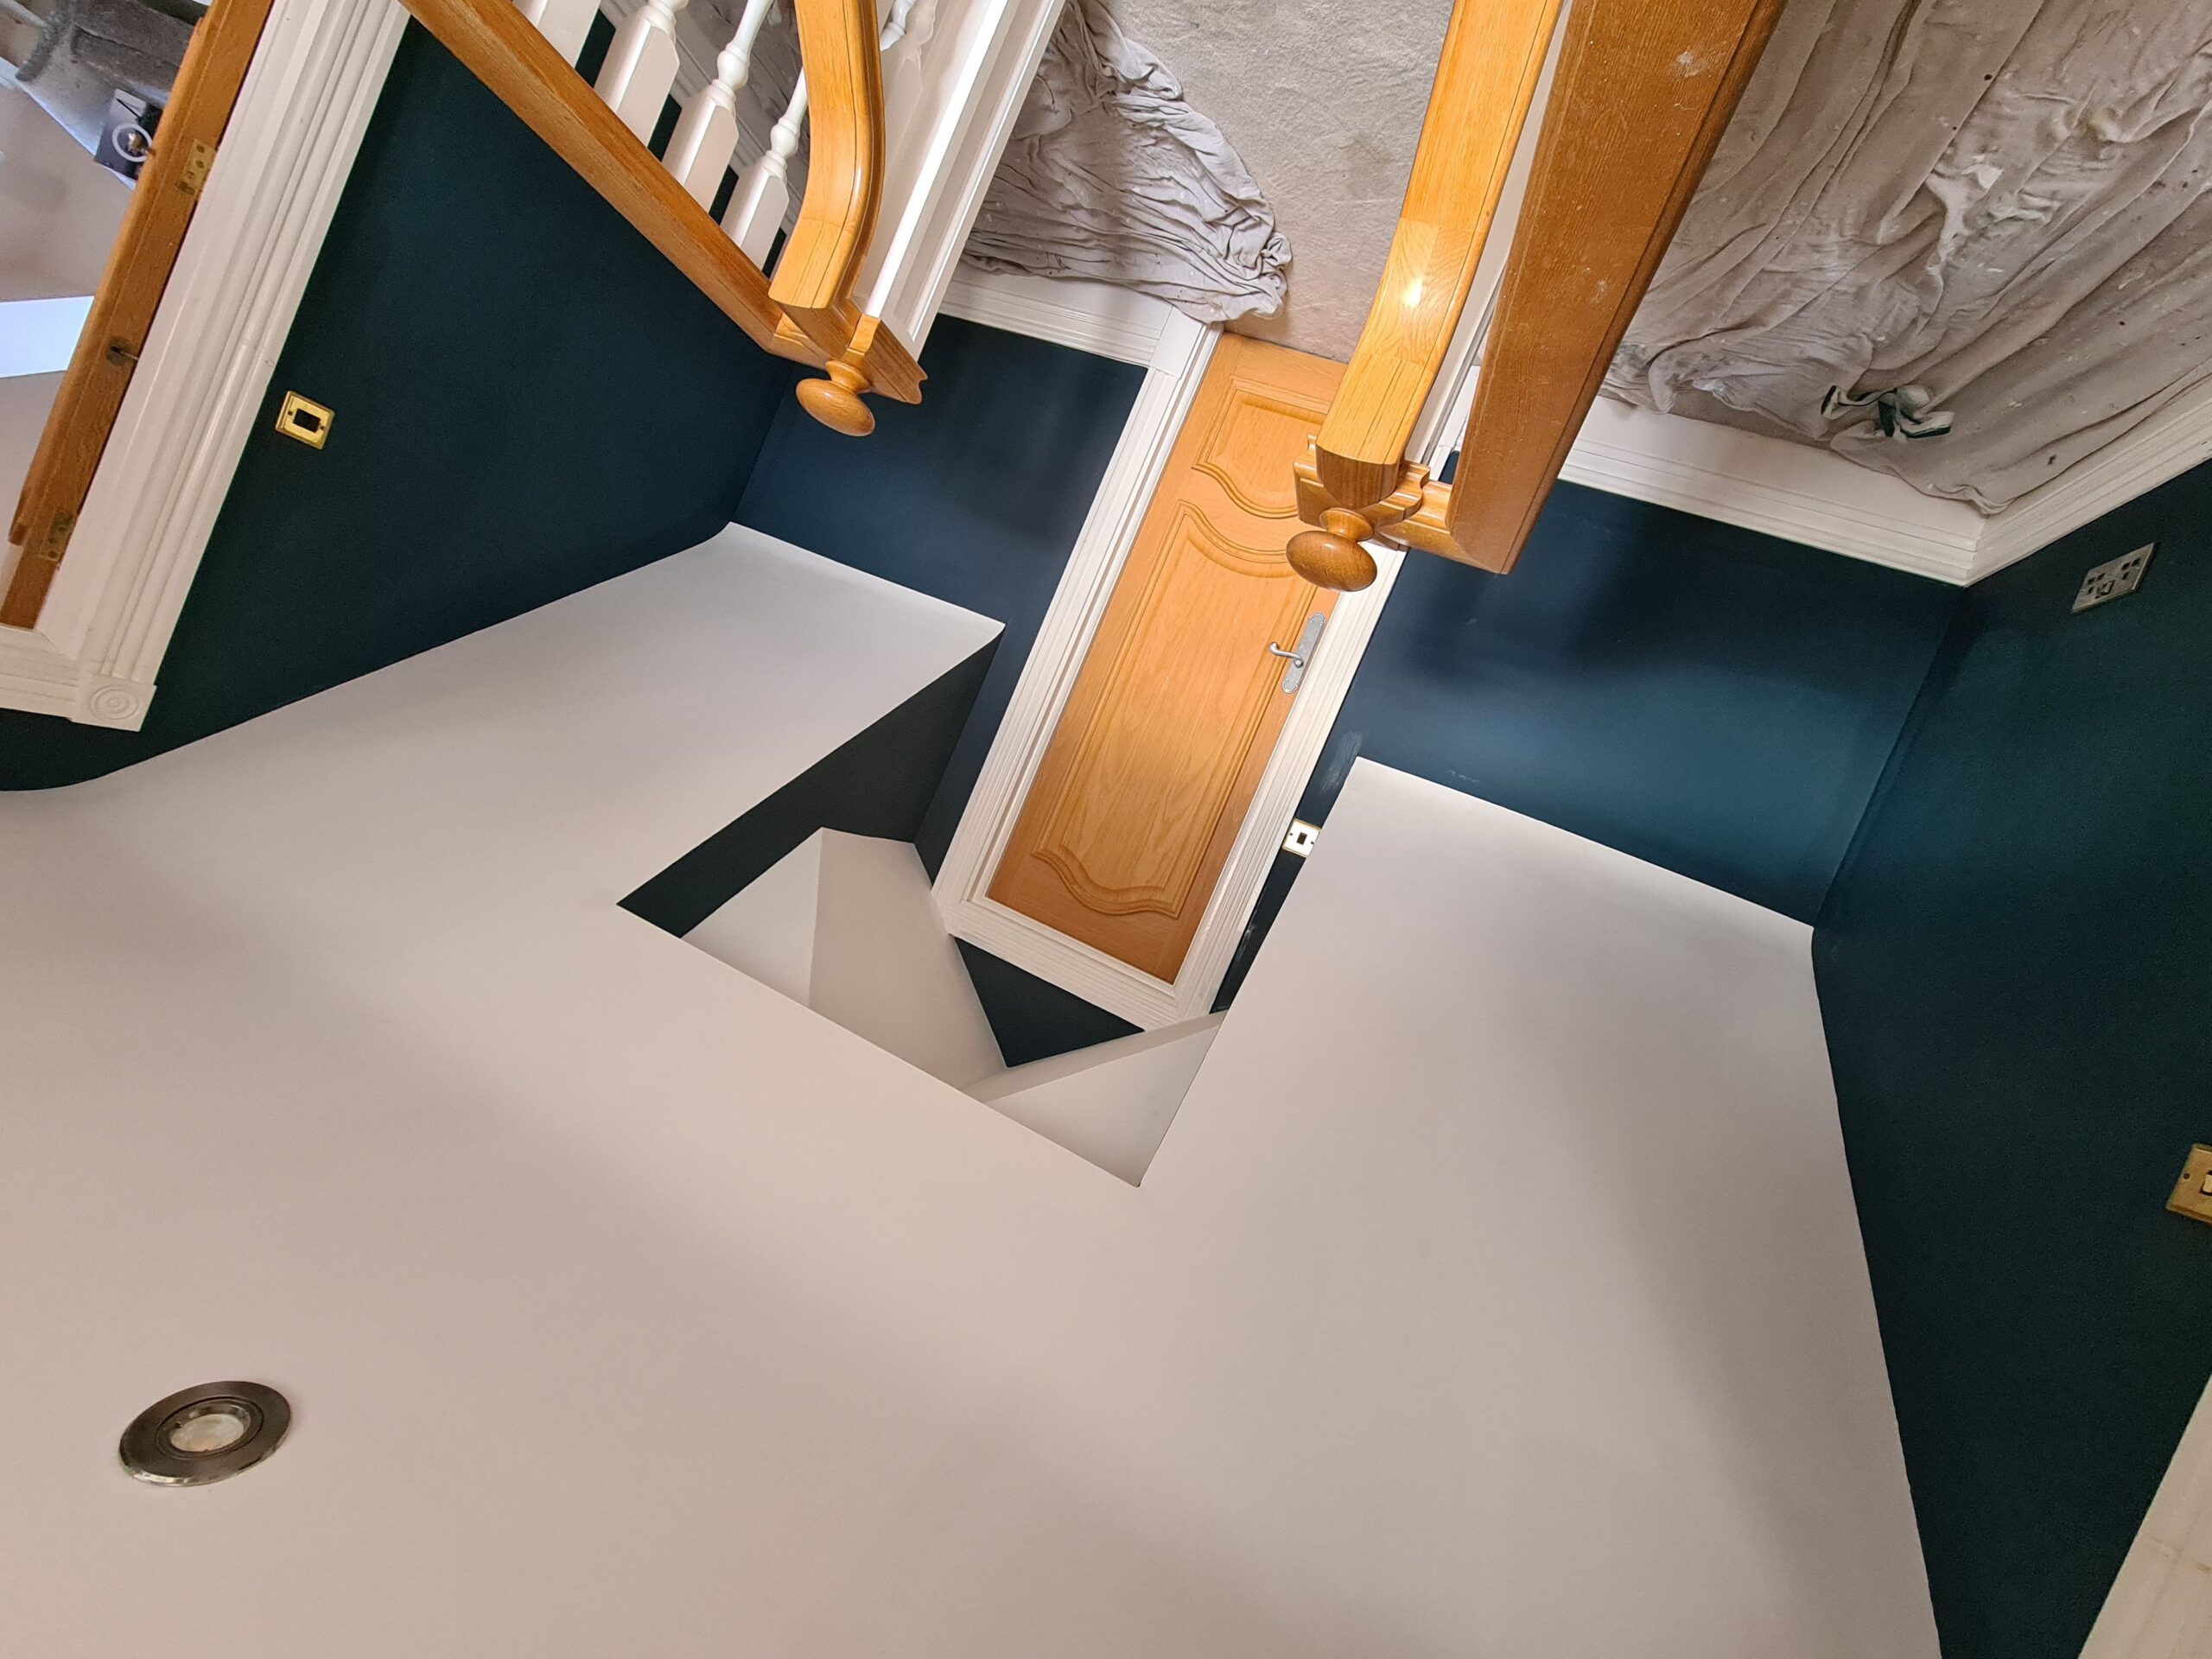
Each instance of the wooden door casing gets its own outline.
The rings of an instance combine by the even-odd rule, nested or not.
[[[1297,515],[1293,469],[1318,429],[1344,371],[1340,364],[1231,335],[1219,342],[988,887],[990,899],[1167,982],[1179,973],[1294,700],[1280,689],[1286,664],[1267,647],[1292,648],[1311,615],[1330,612],[1336,599],[1291,570],[1283,550]]]

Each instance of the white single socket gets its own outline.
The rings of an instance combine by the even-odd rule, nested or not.
[[[1281,847],[1282,851],[1303,858],[1309,856],[1317,844],[1319,830],[1318,826],[1302,820],[1294,820]]]
[[[2071,608],[2076,613],[2131,593],[2139,587],[2156,543],[2142,546],[2126,555],[2094,568],[2086,574]]]

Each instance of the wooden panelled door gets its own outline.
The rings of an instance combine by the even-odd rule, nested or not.
[[[1297,523],[1293,475],[1332,398],[1344,368],[1324,359],[1231,335],[1220,340],[988,890],[991,899],[1167,982],[1177,977],[1292,704],[1282,652],[1294,651],[1311,619],[1328,614],[1338,595],[1318,589],[1290,569],[1284,548]]]

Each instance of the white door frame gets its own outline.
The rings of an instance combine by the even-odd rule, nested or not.
[[[397,0],[276,0],[71,540],[35,628],[0,627],[0,707],[61,715],[83,723],[137,730],[146,717],[158,671],[408,19]]]
[[[1340,596],[1301,684],[1177,978],[1172,982],[1145,973],[990,899],[986,892],[1221,333],[1193,322],[1164,303],[1120,289],[962,271],[946,296],[945,312],[1145,365],[1148,371],[948,851],[934,889],[949,931],[1147,1030],[1209,1014],[1403,558],[1396,550],[1372,543],[1381,575],[1369,589]]]

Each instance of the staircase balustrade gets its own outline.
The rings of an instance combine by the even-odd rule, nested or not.
[[[1287,549],[1291,567],[1322,588],[1357,591],[1375,581],[1377,565],[1363,543],[1373,537],[1503,574],[1517,559],[1622,337],[1772,28],[1781,0],[1577,0],[1566,26],[1556,73],[1500,286],[1453,486],[1433,482],[1405,451],[1460,320],[1554,33],[1560,0],[1457,0],[1395,236],[1363,332],[1309,457],[1295,468],[1301,531]]]
[[[671,138],[664,163],[702,207],[711,207],[733,159],[740,134],[738,99],[749,81],[753,48],[771,10],[771,0],[748,0],[734,34],[718,58],[715,77],[687,104]],[[761,256],[748,250],[748,257],[766,268]]]
[[[591,24],[598,16],[597,0],[517,0],[524,16],[535,24],[564,60],[573,64],[580,56],[588,37]]]
[[[788,169],[799,145],[806,116],[809,92],[803,72],[776,123],[764,152],[742,173],[721,224],[747,257],[766,270],[772,270],[771,258],[789,208]]]
[[[594,88],[640,142],[649,142],[671,92],[681,60],[675,37],[676,17],[688,0],[647,0],[618,28]]]
[[[857,436],[873,429],[874,418],[861,396],[872,391],[918,402],[922,375],[905,346],[856,306],[854,290],[880,213],[885,147],[881,56],[906,38],[917,0],[895,0],[880,24],[875,0],[793,0],[804,67],[760,156],[741,175],[720,228],[744,267],[758,277],[774,271],[764,316],[748,296],[741,321],[760,340],[756,323],[770,324],[769,350],[826,368],[826,378],[801,384],[802,404],[832,429]],[[748,0],[710,79],[683,108],[660,166],[696,210],[709,208],[720,191],[738,147],[741,103],[772,0]],[[682,63],[675,29],[688,0],[646,0],[620,24],[594,86],[600,99],[641,145],[662,120]],[[573,64],[593,12],[588,0],[512,0],[555,49]],[[787,237],[777,243],[791,212],[790,171],[812,117],[807,188]],[[419,16],[501,5],[504,0],[407,0]],[[559,149],[563,143],[543,126],[537,130]],[[594,168],[569,156],[588,179]],[[686,221],[684,237],[696,239],[697,226]]]

